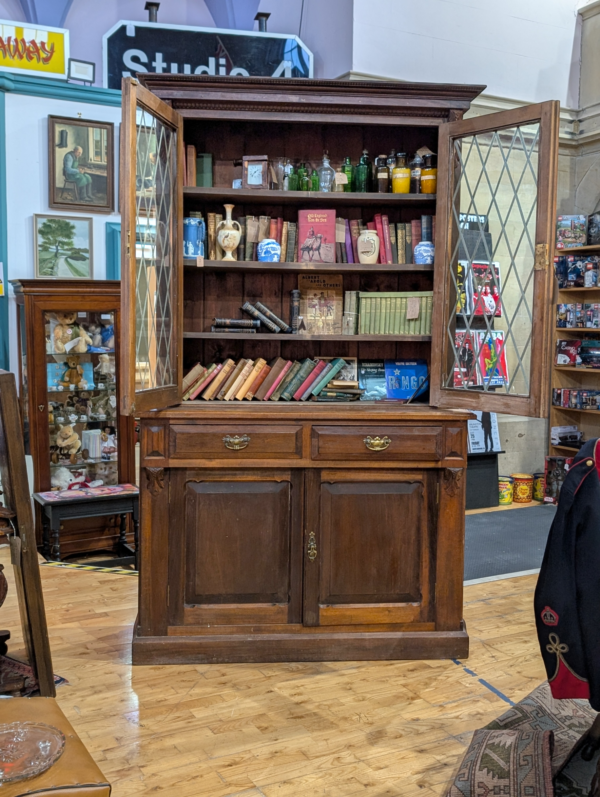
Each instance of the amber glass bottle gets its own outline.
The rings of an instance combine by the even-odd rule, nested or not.
[[[406,160],[406,153],[398,153],[396,157],[396,163],[392,172],[392,193],[410,193],[410,170],[407,165]]]
[[[388,193],[390,188],[390,177],[387,162],[387,155],[381,155],[375,159],[376,173],[376,178],[375,187],[378,193]]]
[[[437,189],[437,169],[434,164],[434,155],[426,155],[424,159],[424,164],[421,170],[421,193],[435,194]]]

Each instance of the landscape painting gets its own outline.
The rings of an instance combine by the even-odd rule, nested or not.
[[[34,246],[36,277],[44,278],[77,279],[92,279],[92,219],[83,217],[54,216],[34,214]]]

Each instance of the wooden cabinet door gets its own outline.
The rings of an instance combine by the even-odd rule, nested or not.
[[[549,333],[553,317],[551,302],[552,268],[554,250],[559,111],[559,102],[546,102],[514,110],[441,125],[439,132],[433,339],[431,370],[431,402],[436,406],[501,412],[540,417],[547,415],[550,355]]]
[[[407,624],[431,621],[431,589],[430,540],[435,528],[435,520],[431,510],[433,476],[426,471],[323,470],[307,472],[304,574],[304,623],[311,626],[338,625]]]
[[[177,483],[172,494],[184,497],[179,506],[173,506],[175,526],[185,529],[183,552],[175,554],[174,569],[182,585],[184,593],[170,597],[173,624],[203,626],[272,624],[300,622],[302,545],[301,539],[302,519],[302,477],[300,471],[282,469],[277,471],[247,470],[178,472],[172,471],[172,477]]]
[[[120,178],[122,224],[121,251],[123,337],[121,351],[121,370],[123,385],[121,400],[121,412],[128,415],[141,411],[163,408],[180,402],[182,374],[182,294],[183,266],[180,252],[183,235],[183,118],[132,78],[124,78],[122,85],[122,108]]]

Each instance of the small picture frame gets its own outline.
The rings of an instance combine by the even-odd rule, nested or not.
[[[49,175],[49,207],[56,210],[111,213],[114,209],[114,123],[48,116]]]
[[[268,168],[268,155],[258,155],[256,156],[243,156],[242,163],[242,189],[266,189],[269,187]]]
[[[36,278],[49,279],[93,279],[93,218],[42,214],[34,214],[34,254]]]

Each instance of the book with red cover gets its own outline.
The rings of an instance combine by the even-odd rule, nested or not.
[[[268,401],[281,382],[285,377],[291,368],[294,361],[289,360],[285,364],[283,368],[277,376],[266,393],[263,400]]]
[[[336,223],[336,213],[334,209],[311,209],[309,210],[299,210],[298,215],[298,263],[335,263]]]
[[[360,232],[358,220],[353,219],[349,221],[350,229],[352,246],[353,254],[353,263],[359,263],[357,248],[357,242]]]
[[[386,258],[384,238],[382,218],[382,214],[375,214],[374,221],[376,226],[376,230],[380,241],[380,245],[378,262],[382,264],[386,262]]]
[[[254,397],[256,392],[265,380],[271,370],[271,365],[265,364],[261,370],[245,395],[243,399],[250,400]]]
[[[208,386],[222,369],[224,364],[218,364],[194,389],[190,396],[189,400],[194,400],[200,393],[204,388]]]
[[[278,216],[277,220],[277,224],[276,239],[277,241],[281,246],[282,240],[283,218]]]
[[[294,400],[306,400],[310,395],[312,388],[327,364],[327,362],[323,360],[319,360],[315,368],[309,375],[305,381],[294,395]]]
[[[382,215],[383,239],[384,244],[385,248],[385,261],[388,265],[393,263],[391,240],[390,236],[390,232],[389,219],[387,215]]]
[[[268,238],[275,240],[277,239],[277,218],[274,217],[270,219],[270,223],[268,235]]]

